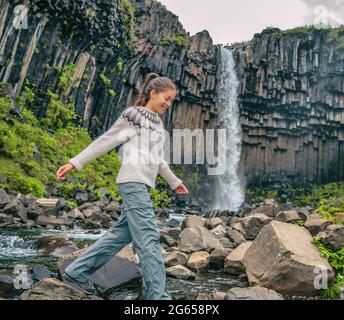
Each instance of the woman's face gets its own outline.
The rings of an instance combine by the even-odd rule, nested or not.
[[[173,102],[176,97],[176,91],[172,89],[168,89],[168,90],[160,92],[157,92],[154,90],[151,91],[151,98],[149,102],[149,107],[161,115],[164,114],[167,109],[171,106]]]

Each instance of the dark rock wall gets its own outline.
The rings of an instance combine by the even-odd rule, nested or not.
[[[309,30],[303,33],[279,32],[256,34],[252,41],[232,45],[240,84],[239,94],[241,121],[243,132],[243,145],[242,162],[245,166],[245,172],[250,181],[280,181],[286,179],[301,183],[311,182],[320,183],[344,179],[344,50],[340,49],[339,42],[344,40],[343,33],[338,35],[336,42],[332,39],[333,33],[322,30]]]
[[[21,94],[25,84],[35,92],[35,99],[29,106],[37,116],[44,116],[49,100],[48,89],[58,92],[62,100],[74,104],[84,126],[88,127],[94,137],[102,133],[111,125],[126,106],[133,104],[146,73],[152,71],[171,78],[178,86],[178,98],[164,116],[166,129],[181,128],[217,128],[216,86],[219,75],[219,47],[214,45],[208,32],[204,30],[192,36],[186,32],[176,16],[160,3],[153,0],[110,0],[105,2],[100,0],[54,1],[32,0],[29,5],[29,22],[27,30],[16,30],[12,24],[14,6],[25,1],[1,0],[0,5],[0,81],[12,83],[16,97]],[[243,133],[243,145],[241,171],[247,178],[249,183],[287,179],[298,182],[325,182],[344,178],[343,127],[344,90],[343,79],[343,52],[326,32],[309,32],[304,34],[276,32],[258,34],[250,41],[231,45],[240,82],[239,103]],[[70,64],[76,65],[70,80],[63,88],[59,87],[59,71]],[[135,15],[134,24],[129,24],[132,10]]]

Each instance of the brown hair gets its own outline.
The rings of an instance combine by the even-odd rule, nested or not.
[[[136,107],[137,106],[146,106],[147,103],[150,97],[150,93],[153,89],[159,93],[169,89],[175,90],[177,91],[176,87],[172,80],[166,77],[162,77],[157,74],[152,72],[147,75],[145,79],[144,83],[139,93],[139,95],[135,102]]]

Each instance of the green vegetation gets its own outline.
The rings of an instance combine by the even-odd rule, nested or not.
[[[90,19],[91,18],[95,17],[96,13],[95,12],[92,8],[88,8],[86,11],[86,17]]]
[[[55,70],[59,73],[58,88],[62,90],[62,91],[66,90],[66,89],[73,79],[75,68],[75,64],[66,64],[62,67],[64,68],[59,67],[55,67]]]
[[[300,226],[304,226],[304,223],[306,223],[302,220],[297,220],[297,222],[296,220],[294,224]]]
[[[282,200],[278,197],[278,192],[274,190],[270,190],[265,188],[247,188],[246,191],[246,198],[251,200],[250,201],[250,202],[255,203],[264,201],[266,199],[274,199],[279,202]]]
[[[262,30],[261,34],[271,34],[276,32],[280,32],[282,31],[278,28],[273,26],[267,26],[266,28]]]
[[[82,151],[92,140],[86,128],[75,125],[76,116],[73,104],[64,104],[58,94],[48,90],[50,99],[45,118],[37,119],[31,110],[26,107],[25,103],[35,99],[35,94],[28,81],[21,95],[17,100],[21,107],[22,121],[9,112],[13,107],[12,101],[0,96],[0,173],[5,179],[0,183],[0,187],[7,191],[15,190],[24,194],[30,193],[43,198],[52,188],[56,188],[72,207],[76,207],[77,203],[71,197],[78,191],[84,191],[96,194],[99,197],[103,196],[102,189],[107,188],[111,199],[117,201],[121,200],[115,180],[120,167],[120,159],[115,149],[92,161],[79,172],[75,170],[67,174],[65,180],[57,180],[55,175],[58,168],[62,165],[67,163],[69,159]],[[161,192],[157,189],[150,189],[154,208],[167,206],[171,203],[166,191]],[[156,182],[162,187],[166,187],[167,183],[159,176]]]
[[[100,76],[100,78],[105,85],[108,86],[111,84],[111,79],[110,79],[103,73],[101,73]]]
[[[336,28],[329,29],[326,45],[328,47],[334,46],[336,49],[337,50],[344,50],[344,25],[341,26]]]
[[[48,89],[47,93],[50,98],[50,100],[46,110],[45,117],[41,120],[41,124],[46,128],[54,129],[59,128],[65,127],[66,125],[70,125],[70,120],[76,119],[76,115],[74,109],[74,105],[71,103],[66,104],[61,101],[58,94],[55,93]]]
[[[170,167],[172,171],[176,174],[176,176],[183,180],[190,192],[191,192],[195,195],[200,195],[198,196],[202,197],[202,193],[204,189],[209,187],[209,186],[208,182],[205,182],[205,178],[206,173],[201,171],[204,169],[201,165],[186,165],[186,166],[170,164]]]
[[[284,35],[288,35],[300,37],[304,37],[314,32],[315,31],[319,31],[323,29],[318,29],[313,25],[304,25],[306,26],[301,26],[286,30],[282,31],[283,36]]]
[[[320,28],[313,25],[305,25],[285,30],[281,30],[273,26],[269,26],[263,29],[261,33],[257,33],[253,36],[259,36],[263,34],[267,34],[278,33],[279,36],[292,36],[300,38],[305,38],[313,33],[322,33],[326,38],[325,47],[329,48],[333,46],[338,50],[344,50],[344,25],[339,26],[334,28],[327,26]]]
[[[323,217],[328,220],[332,221],[334,223],[339,224],[344,223],[343,219],[344,215],[341,215],[342,213],[344,214],[344,198],[333,198],[331,199],[321,199],[318,204],[316,211],[318,213]]]
[[[271,198],[280,203],[292,202],[294,206],[304,207],[307,206],[311,206],[316,209],[314,211],[326,219],[338,224],[344,223],[344,181],[325,184],[326,185],[308,185],[272,190],[265,187],[247,188],[246,192],[246,196],[252,203],[261,202],[265,199]]]
[[[112,96],[113,99],[116,95],[116,92],[112,89],[108,89],[108,93]]]
[[[325,290],[323,294],[324,297],[330,299],[334,299],[339,297],[341,293],[341,289],[344,285],[344,247],[340,249],[335,251],[328,248],[324,245],[318,237],[314,237],[314,244],[318,247],[321,252],[322,256],[327,259],[334,270],[336,274],[335,280],[328,289]]]
[[[153,203],[153,207],[156,208],[163,208],[167,207],[171,204],[171,200],[168,196],[165,190],[161,192],[156,189],[151,188],[149,192],[150,195]]]
[[[169,46],[173,44],[175,44],[180,47],[185,47],[186,45],[186,40],[184,35],[180,34],[181,35],[175,34],[173,34],[172,37],[168,37],[166,33],[161,40],[160,43],[161,46]]]
[[[125,42],[130,46],[128,47],[132,47],[134,43],[135,33],[135,18],[136,10],[135,8],[130,1],[131,0],[120,0],[119,3],[121,7],[120,13],[121,12],[122,13],[122,17],[123,23],[125,27]]]

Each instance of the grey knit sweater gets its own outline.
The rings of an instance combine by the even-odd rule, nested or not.
[[[158,174],[162,176],[173,190],[177,188],[183,181],[176,177],[165,160],[163,149],[165,138],[165,132],[163,123],[158,114],[142,106],[130,106],[123,111],[120,116],[109,129],[90,144],[80,153],[67,161],[75,166],[77,171],[80,171],[87,163],[120,145],[119,153],[121,160],[121,167],[116,179],[116,183],[126,182],[130,181],[137,182],[141,182],[155,188],[155,181]]]

